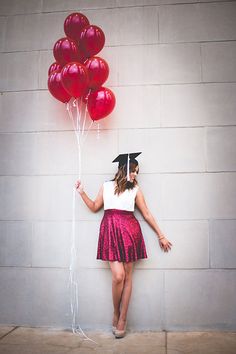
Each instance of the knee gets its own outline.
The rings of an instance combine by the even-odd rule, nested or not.
[[[119,284],[124,282],[125,276],[125,272],[118,272],[114,274],[113,275],[113,281],[115,284]]]
[[[132,282],[132,271],[126,271],[125,274],[125,281],[128,282]]]

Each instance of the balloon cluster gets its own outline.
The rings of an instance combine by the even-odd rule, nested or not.
[[[48,74],[48,88],[50,92],[55,98],[64,103],[69,102],[72,97],[76,98],[81,98],[83,102],[87,104],[88,111],[92,120],[98,120],[103,118],[110,114],[114,108],[116,102],[114,93],[109,89],[102,86],[107,79],[109,74],[109,67],[107,63],[103,58],[96,56],[102,49],[105,43],[105,35],[101,28],[90,24],[88,18],[81,13],[72,13],[64,20],[64,29],[66,37],[60,38],[55,44],[53,50],[54,57],[56,61],[49,67]]]

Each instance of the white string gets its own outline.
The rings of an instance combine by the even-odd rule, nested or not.
[[[71,232],[72,236],[71,245],[71,253],[69,271],[70,300],[70,304],[72,317],[72,330],[74,334],[82,334],[86,340],[92,341],[94,344],[99,344],[93,340],[86,335],[82,329],[78,321],[79,317],[79,305],[78,301],[79,291],[79,285],[78,280],[76,277],[76,261],[77,257],[75,243],[75,207],[76,191],[75,186],[73,190],[72,203],[72,228]],[[81,108],[79,111],[78,102],[77,98],[76,105],[76,114],[77,128],[76,130],[73,114],[69,103],[67,103],[66,108],[69,116],[72,122],[77,141],[79,164],[79,180],[81,177],[81,155],[80,132],[81,132],[80,125],[80,116]],[[73,101],[73,107],[75,107],[75,101]]]
[[[82,136],[84,134],[85,126],[86,118],[88,110],[87,109],[87,100],[86,103],[85,107],[83,120],[82,131]]]
[[[129,161],[130,163],[129,159],[129,155],[128,153],[127,162],[127,181],[130,181],[129,170],[129,166],[130,165]]]
[[[100,138],[100,125],[98,121],[97,126],[97,140],[101,139]]]

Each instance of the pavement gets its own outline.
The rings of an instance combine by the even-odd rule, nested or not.
[[[168,332],[164,331],[160,332],[132,332],[128,330],[125,337],[117,340],[111,332],[94,332],[86,332],[84,337],[81,333],[73,333],[70,329],[66,330],[37,327],[38,328],[15,326],[0,326],[0,354],[92,354],[186,354],[236,354],[236,332],[174,332]]]

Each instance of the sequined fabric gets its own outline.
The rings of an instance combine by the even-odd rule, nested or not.
[[[140,225],[133,212],[124,210],[112,209],[108,209],[104,211],[104,215],[101,222],[99,234],[97,253],[97,259],[108,261],[133,262],[139,259],[147,258],[146,248]]]

